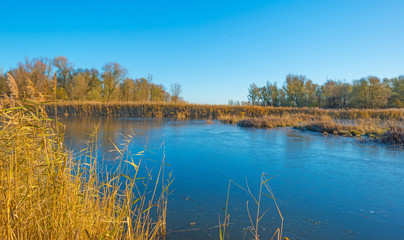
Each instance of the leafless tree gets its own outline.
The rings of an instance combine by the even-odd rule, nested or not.
[[[175,83],[171,85],[171,90],[170,88],[171,95],[171,99],[173,102],[177,102],[180,101],[180,95],[182,91],[182,88],[180,84],[176,83]]]
[[[56,69],[57,79],[57,84],[59,88],[64,88],[62,89],[66,90],[73,79],[74,66],[73,64],[69,62],[67,58],[63,56],[58,56],[60,57],[55,57],[52,62]]]
[[[103,71],[102,76],[104,87],[104,97],[107,99],[108,103],[111,99],[111,97],[114,92],[119,85],[125,78],[127,74],[127,69],[115,62],[109,62],[111,63],[106,63],[102,68]]]

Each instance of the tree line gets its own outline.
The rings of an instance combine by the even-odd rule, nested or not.
[[[328,80],[322,85],[316,84],[311,80],[301,75],[296,75],[288,74],[284,85],[279,89],[275,83],[267,82],[265,86],[259,87],[254,83],[249,86],[248,103],[243,104],[266,106],[309,107],[334,108],[404,108],[404,76],[392,78],[385,78],[382,80],[374,76],[367,77],[348,83],[342,81]],[[239,102],[229,101],[230,105],[239,105]]]
[[[145,77],[133,79],[129,77],[127,69],[116,62],[110,62],[103,65],[100,72],[97,68],[75,68],[73,63],[63,56],[59,56],[52,59],[46,58],[41,58],[27,59],[5,73],[1,72],[0,77],[0,93],[2,97],[5,94],[10,95],[12,86],[9,86],[7,79],[13,77],[17,85],[19,98],[26,98],[34,87],[36,91],[56,98],[60,100],[77,100],[108,101],[129,101],[172,102],[184,101],[180,95],[182,91],[181,85],[177,83],[172,84],[169,92],[163,85],[154,83],[151,75]]]

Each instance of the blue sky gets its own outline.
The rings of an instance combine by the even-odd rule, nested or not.
[[[175,81],[183,86],[183,97],[190,102],[205,103],[226,103],[229,99],[246,101],[249,85],[254,82],[262,86],[266,81],[275,82],[281,87],[287,74],[303,74],[317,83],[322,83],[327,79],[340,79],[348,81],[370,75],[382,77],[393,77],[404,73],[404,0],[367,1],[351,0],[318,1],[300,0],[256,1],[252,0],[212,1],[175,1],[115,1],[3,1],[0,6],[0,66],[6,71],[25,58],[65,56],[78,67],[100,67],[106,62],[115,61],[126,67],[133,78],[152,74],[156,83],[161,83],[168,88]]]

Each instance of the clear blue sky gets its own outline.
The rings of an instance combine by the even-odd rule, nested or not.
[[[183,97],[190,102],[205,103],[226,103],[229,99],[246,100],[249,86],[252,82],[262,86],[266,81],[277,82],[280,87],[288,73],[303,74],[317,83],[322,83],[327,79],[340,79],[348,81],[365,76],[393,77],[404,73],[404,0],[335,0],[331,1],[287,0],[270,1],[238,0],[127,1],[1,1],[0,6],[0,65],[6,71],[25,58],[65,56],[77,66],[100,68],[106,62],[115,61],[126,67],[132,77],[140,77],[152,74],[155,82],[164,84],[167,88],[176,81],[183,86]]]

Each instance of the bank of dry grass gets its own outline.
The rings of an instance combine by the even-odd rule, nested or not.
[[[38,106],[27,107],[23,104],[13,100],[14,106],[0,108],[0,239],[157,239],[165,234],[165,227],[167,196],[166,184],[160,182],[162,178],[160,172],[155,183],[143,180],[139,189],[137,175],[140,166],[139,162],[133,163],[129,153],[123,154],[125,150],[120,150],[122,154],[118,162],[130,161],[133,169],[132,175],[124,175],[123,166],[119,167],[109,174],[100,175],[97,171],[101,161],[95,157],[96,146],[95,142],[89,142],[88,147],[77,156],[67,151],[63,143],[63,136],[57,121],[49,119],[44,109]],[[153,194],[146,194],[147,190]]]
[[[220,121],[231,124],[236,124],[241,127],[264,128],[287,127],[293,127],[304,131],[308,130],[311,131],[320,132],[326,135],[330,134],[339,135],[347,137],[358,137],[356,138],[368,137],[362,141],[365,142],[373,142],[404,147],[404,129],[402,121],[394,120],[368,119],[348,119],[350,120],[333,119],[327,115],[321,116],[314,116],[303,114],[297,114],[295,115],[271,116],[266,116],[255,118],[245,118],[234,116],[223,116],[219,118]]]
[[[372,142],[398,146],[403,148],[404,144],[404,127],[401,121],[388,120],[390,121],[383,121],[379,119],[360,119],[358,120],[352,120],[348,122],[332,120],[326,121],[311,121],[305,122],[296,126],[297,129],[314,131],[321,132],[326,135],[329,134],[340,135],[348,137],[354,137],[361,138],[361,141],[366,142]],[[367,138],[362,138],[364,136]]]
[[[337,121],[332,119],[330,120],[310,121],[304,122],[294,127],[303,130],[308,130],[312,131],[321,132],[325,134],[330,134],[348,136],[353,136],[357,137],[362,136],[379,137],[387,131],[387,124],[398,124],[392,121],[386,122],[382,121],[378,119],[362,119],[346,121]]]
[[[371,118],[404,120],[404,109],[331,109],[309,108],[278,107],[246,106],[210,105],[179,103],[134,102],[83,102],[75,101],[77,102],[57,102],[57,113],[62,116],[120,116],[143,117],[160,117],[186,119],[218,119],[224,116],[232,116],[240,118],[258,118],[266,116],[283,116],[294,115],[327,116],[336,119],[366,119]],[[55,113],[54,103],[44,105],[48,114],[53,116]]]
[[[404,146],[404,127],[403,125],[397,126],[399,125],[390,125],[392,126],[388,126],[388,129],[379,139],[375,140],[381,143],[393,145],[398,145],[402,147]]]
[[[320,121],[331,120],[331,118],[327,116],[314,116],[303,114],[298,114],[296,115],[273,116],[266,116],[258,118],[252,118],[240,119],[234,122],[239,126],[246,127],[266,128],[285,127],[291,127],[296,126],[303,122],[314,121]]]

